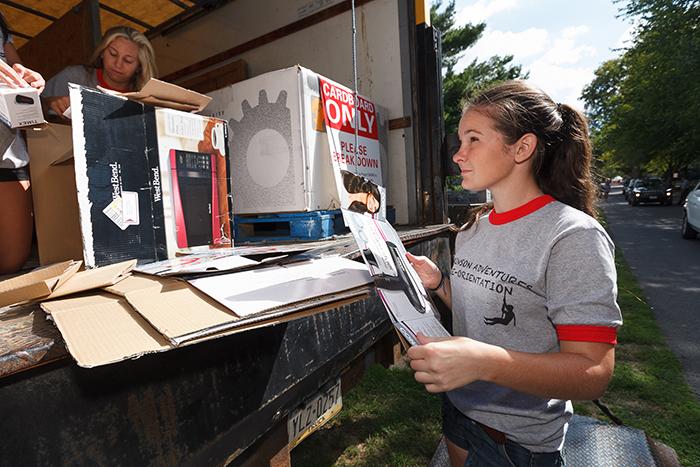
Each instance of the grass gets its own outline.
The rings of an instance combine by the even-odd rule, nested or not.
[[[413,378],[413,373],[405,367],[395,366],[389,369],[376,365],[368,369],[360,384],[354,387],[344,398],[342,412],[292,451],[292,463],[295,467],[310,466],[426,466],[432,456],[441,436],[440,415],[440,400],[438,396],[427,393]]]
[[[292,451],[294,467],[315,466],[425,466],[431,458],[440,436],[439,398],[429,394],[413,379],[412,372],[405,368],[386,369],[376,366],[370,368],[361,382],[345,397],[343,410],[338,416]],[[675,449],[683,466],[700,466],[700,405],[684,380],[680,363],[668,348],[635,277],[619,253],[616,259],[618,275],[618,301],[623,313],[624,324],[619,333],[614,376],[602,400],[626,425],[644,430],[649,436]],[[574,403],[576,413],[609,421],[592,402]]]

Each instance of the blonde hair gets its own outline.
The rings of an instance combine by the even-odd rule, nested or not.
[[[146,83],[149,79],[157,77],[158,72],[155,62],[155,54],[151,44],[144,34],[132,28],[124,26],[118,26],[110,28],[106,31],[100,43],[95,50],[90,60],[90,66],[97,68],[103,68],[102,54],[112,41],[117,38],[122,37],[135,43],[139,49],[138,54],[139,66],[133,79],[132,84],[135,90],[140,90]]]

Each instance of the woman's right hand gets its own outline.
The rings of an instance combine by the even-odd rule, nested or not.
[[[63,113],[70,107],[70,100],[68,96],[55,96],[43,98],[48,108],[54,112],[60,117],[64,117]]]
[[[416,256],[406,251],[406,257],[410,264],[411,264],[423,283],[423,286],[429,289],[434,289],[438,287],[442,279],[442,273],[438,267],[428,258],[424,256]]]
[[[20,76],[16,70],[2,60],[0,60],[0,82],[12,88],[30,87],[29,84]]]

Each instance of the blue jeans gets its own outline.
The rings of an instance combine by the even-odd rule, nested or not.
[[[468,456],[464,467],[557,467],[564,466],[564,461],[559,451],[543,453],[533,452],[522,446],[510,440],[506,440],[504,444],[498,443],[488,435],[480,425],[466,416],[453,406],[447,395],[443,394],[442,411],[443,415],[443,433],[448,440],[459,447],[468,451]]]

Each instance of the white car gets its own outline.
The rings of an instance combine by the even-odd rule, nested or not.
[[[694,239],[700,231],[700,182],[689,193],[683,206],[683,218],[681,232],[684,239]]]

